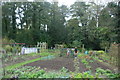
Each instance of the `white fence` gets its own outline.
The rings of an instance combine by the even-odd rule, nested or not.
[[[33,53],[37,53],[38,51],[38,49],[36,48],[24,48],[24,46],[21,50],[21,54],[26,54]]]

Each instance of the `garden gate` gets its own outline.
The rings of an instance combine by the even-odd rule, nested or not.
[[[46,50],[47,48],[47,43],[45,42],[37,42],[37,47],[41,52]]]

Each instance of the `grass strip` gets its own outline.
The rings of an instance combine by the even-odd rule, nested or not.
[[[24,65],[30,63],[40,60],[43,60],[45,58],[41,57],[39,58],[38,58],[27,61],[16,64],[9,66],[5,67],[5,69],[13,69]],[[45,56],[48,57],[49,59],[49,56]],[[47,58],[46,57],[46,59],[47,59]]]

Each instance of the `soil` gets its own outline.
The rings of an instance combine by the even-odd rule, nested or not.
[[[68,69],[70,71],[75,71],[73,59],[74,61],[74,58],[68,58],[59,57],[49,60],[41,60],[37,61],[24,65],[25,66],[35,66],[43,68],[41,69],[47,68],[45,69],[49,71],[52,70],[57,70],[57,71],[61,69],[63,68],[61,67],[64,67]],[[91,67],[92,72],[95,72],[96,68],[99,68],[97,67],[104,69],[109,69],[114,72],[114,70],[108,66],[107,65],[103,65],[103,64],[96,61],[92,62],[94,63],[90,63],[90,65],[92,68]],[[85,66],[79,59],[79,71],[82,72],[88,71],[88,68],[87,70]]]
[[[103,63],[96,61],[92,62],[94,63],[90,63],[92,70],[93,72],[97,71],[94,69],[99,68],[101,68],[106,70],[107,69],[112,70],[110,71],[114,72],[112,68],[108,66],[103,64]]]
[[[63,68],[64,67],[71,71],[72,71],[76,70],[74,68],[73,58],[65,58],[59,57],[61,58],[57,58],[49,60],[41,60],[37,61],[24,65],[25,66],[35,66],[39,67],[43,69],[46,68],[48,70],[59,70]]]
[[[96,68],[94,66],[104,69],[108,69],[115,73],[116,73],[115,69],[118,68],[112,65],[107,64],[103,62],[100,62],[95,60],[94,63],[90,63],[90,64],[92,67],[94,72],[95,72],[94,68]]]

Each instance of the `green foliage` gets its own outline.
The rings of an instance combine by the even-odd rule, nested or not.
[[[44,56],[55,55],[55,53],[50,53],[44,52],[46,53],[42,52],[44,53],[40,53],[40,56]]]
[[[98,68],[96,70],[97,73],[104,74],[106,71],[104,69]]]
[[[102,51],[98,51],[95,53],[100,54],[105,54],[105,52],[101,50]]]
[[[89,62],[93,63],[95,61],[91,60]]]
[[[44,70],[39,68],[33,67],[27,66],[29,67],[25,66],[27,67],[17,68],[12,70],[8,70],[8,72],[10,72],[13,76],[17,75],[17,77],[22,78],[37,78],[45,73],[45,71]],[[34,73],[33,70],[34,70],[36,69],[36,71]]]
[[[96,75],[104,75],[108,77],[109,78],[120,78],[120,74],[118,73],[112,73],[112,71],[108,69],[105,70],[101,68],[97,68],[96,71],[98,74]]]
[[[9,39],[9,38],[5,36],[5,37],[2,38],[3,47],[7,44],[15,43],[16,42],[12,39]]]
[[[82,43],[80,41],[76,40],[74,42],[73,40],[72,47],[81,47]]]
[[[82,73],[77,73],[79,74],[76,74],[74,78],[82,78],[83,74],[82,76]]]
[[[4,14],[2,20],[3,18],[3,26],[5,26],[1,29],[3,29],[3,34],[4,38],[6,35],[9,39],[13,39],[17,42],[31,44],[29,45],[33,44],[35,45],[38,41],[45,42],[46,42],[51,46],[58,42],[62,43],[65,42],[66,32],[66,30],[64,24],[66,22],[65,17],[66,17],[68,8],[64,5],[60,6],[57,5],[59,4],[53,3],[54,4],[47,2],[39,2],[29,3],[31,2],[23,3],[11,3],[3,2],[2,7],[3,7],[2,10]],[[19,18],[20,21],[18,22],[16,22],[18,18]],[[47,29],[46,31],[46,27],[47,25]],[[5,12],[8,11],[8,13]],[[17,8],[17,13],[16,11]],[[20,15],[22,14],[23,16]],[[14,16],[17,15],[19,16]],[[20,27],[15,27],[18,26]],[[56,34],[53,33],[55,32]],[[32,14],[31,12],[32,10]],[[27,6],[29,7],[26,7]],[[10,16],[12,17],[9,17]]]
[[[12,52],[12,47],[9,45],[7,45],[3,48],[8,52]]]
[[[97,3],[92,2],[88,4],[85,2],[77,2],[73,3],[70,7],[64,6],[66,5],[58,6],[58,3],[54,2],[53,3],[47,2],[33,2],[35,3],[27,2],[20,3],[12,2],[3,2],[2,5],[2,13],[3,11],[2,20],[2,35],[4,38],[6,37],[11,40],[12,44],[14,42],[25,43],[29,45],[36,45],[37,42],[46,42],[48,43],[48,47],[53,47],[55,43],[56,44],[60,44],[64,43],[71,47],[76,47],[74,46],[80,47],[82,43],[83,44],[85,45],[85,48],[90,49],[96,49],[98,50],[106,48],[106,46],[108,50],[110,42],[118,42],[119,44],[119,35],[117,35],[120,31],[119,32],[118,17],[119,17],[118,12],[118,7],[117,3],[113,2],[110,2],[105,5],[107,6],[99,5],[95,4]],[[68,20],[65,19],[68,17],[70,16],[72,17]],[[8,42],[7,40],[3,40],[3,41]],[[19,22],[16,20],[19,19]]]
[[[83,59],[80,61],[86,65],[88,64],[88,60],[87,62],[86,59]]]
[[[6,71],[7,76],[6,74],[6,76],[3,77],[8,78],[7,75],[10,75],[8,74],[12,75],[8,77],[11,78],[17,76],[19,78],[68,78],[69,76],[67,73],[67,69],[63,67],[60,71],[56,72],[54,71],[48,72],[43,69],[39,68],[39,67],[25,66],[24,67],[20,67],[15,69],[10,69]]]
[[[111,73],[113,74],[105,74],[110,78],[115,78],[119,79],[120,78],[120,74],[119,73],[117,74]]]
[[[24,66],[20,66],[22,67],[11,69],[4,70],[6,71],[4,78],[10,78],[14,77],[23,78],[100,78],[101,74],[102,75],[106,76],[106,78],[119,78],[120,76],[120,74],[116,74],[111,72],[113,71],[106,69],[106,70],[99,68],[96,69],[96,72],[94,76],[91,72],[92,71],[88,71],[80,73],[78,72],[79,73],[69,72],[67,71],[69,70],[63,67],[61,70],[57,71],[46,71],[45,69],[41,69],[40,67]]]
[[[101,48],[106,49],[104,48],[108,48],[110,43],[107,41],[102,41],[100,44]]]
[[[67,70],[64,66],[60,71],[61,72],[66,72],[64,73],[68,72],[68,68]]]
[[[78,53],[78,58],[80,58],[86,56],[84,53],[80,53],[79,55]]]
[[[56,74],[56,72],[50,72],[52,73],[49,72],[47,73],[46,73],[42,76],[37,77],[40,78],[56,78],[60,75]]]
[[[79,73],[75,74],[74,77],[75,78],[94,78],[94,76],[90,73],[92,72],[86,71],[88,72]]]
[[[89,65],[90,60],[89,63],[86,59],[82,59],[81,61],[85,66],[86,68],[90,70],[91,68],[90,63]]]

